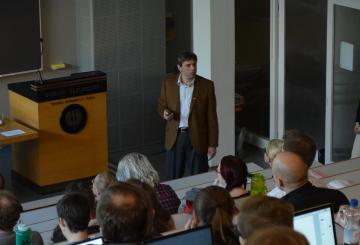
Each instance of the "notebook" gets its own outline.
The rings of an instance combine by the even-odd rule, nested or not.
[[[203,226],[197,228],[184,231],[176,233],[172,233],[172,234],[154,239],[144,242],[144,244],[155,245],[182,245],[187,244],[208,245],[212,245],[212,237],[211,226]]]
[[[333,245],[337,244],[334,221],[333,213],[331,204],[326,204],[314,207],[305,210],[299,211],[295,213],[294,222],[294,229],[299,232],[303,234],[307,239],[311,245]]]

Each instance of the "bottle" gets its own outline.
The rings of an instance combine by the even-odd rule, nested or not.
[[[358,200],[356,199],[351,199],[349,203],[349,207],[344,210],[344,216],[345,222],[344,229],[343,244],[346,245],[358,245],[358,241],[355,235],[360,229],[359,225],[360,213],[358,207]]]
[[[31,245],[32,243],[32,232],[30,228],[25,224],[20,223],[20,224],[17,225],[16,230],[16,245]]]
[[[256,173],[252,176],[251,181],[251,189],[250,193],[252,196],[255,195],[263,195],[267,193],[268,192],[267,188],[265,184],[265,179],[263,174],[259,173]]]

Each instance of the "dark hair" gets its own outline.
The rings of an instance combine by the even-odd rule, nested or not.
[[[0,190],[6,189],[5,188],[6,183],[4,178],[2,174],[0,172]]]
[[[56,206],[58,215],[59,218],[63,218],[65,220],[68,227],[71,232],[74,233],[81,231],[87,230],[88,224],[90,220],[90,214],[91,208],[89,203],[86,197],[80,193],[74,193],[65,194],[58,202]]]
[[[293,228],[293,221],[294,209],[292,205],[282,200],[276,198],[265,196],[255,196],[251,197],[244,202],[239,211],[238,219],[237,224],[237,228],[242,238],[246,239],[258,229],[268,227],[274,225],[281,225]]]
[[[91,215],[95,215],[96,210],[95,197],[93,192],[90,187],[90,185],[88,182],[84,181],[77,181],[69,183],[65,188],[65,190],[64,194],[75,193],[79,193],[85,196],[89,203],[91,211]]]
[[[300,131],[295,129],[291,129],[286,131],[283,137],[284,144],[283,145],[283,150],[285,151],[294,153],[298,155],[304,162],[309,167],[311,166],[314,160],[316,152],[316,144],[312,138],[304,133],[300,132]]]
[[[196,62],[197,62],[197,57],[195,53],[189,51],[185,51],[185,52],[180,53],[177,58],[177,65],[182,66],[183,62],[185,61],[192,60]]]
[[[97,206],[97,219],[102,231],[103,237],[106,242],[114,243],[133,242],[137,242],[149,238],[153,228],[153,215],[151,205],[149,200],[145,193],[140,189],[127,183],[119,183],[108,188],[103,192]]]
[[[246,189],[248,171],[247,170],[247,165],[239,158],[235,156],[229,155],[228,156],[224,156],[221,160],[220,167],[220,173],[221,175],[224,179],[226,183],[226,189],[229,191],[237,187],[241,187],[245,189]]]
[[[170,213],[161,207],[159,200],[154,189],[150,185],[145,182],[141,181],[137,179],[130,179],[126,182],[142,189],[148,196],[151,202],[153,208],[155,212],[154,217],[154,232],[157,233],[161,233],[172,230],[174,225]]]
[[[234,203],[229,193],[226,189],[216,186],[210,186],[201,190],[197,195],[194,202],[193,206],[195,213],[200,220],[204,223],[212,226],[212,231],[214,235],[214,239],[222,242],[226,244],[231,244],[234,242],[231,229],[232,229],[232,218],[234,210]]]
[[[8,191],[4,190],[0,190],[0,229],[4,231],[9,231],[13,230],[14,227],[20,217],[20,214],[23,210],[21,205],[19,201],[15,195]]]

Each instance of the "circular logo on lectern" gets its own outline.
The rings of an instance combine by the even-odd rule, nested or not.
[[[61,114],[60,121],[61,128],[66,132],[72,134],[78,133],[79,132],[85,127],[87,120],[87,113],[84,107],[78,104],[71,104],[65,108]]]

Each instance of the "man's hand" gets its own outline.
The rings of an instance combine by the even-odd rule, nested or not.
[[[174,115],[174,113],[169,111],[168,109],[165,109],[163,113],[163,115],[164,119],[168,121],[173,119]]]
[[[356,122],[354,128],[354,133],[356,134],[360,134],[360,123],[358,122]]]
[[[208,157],[208,160],[211,160],[216,154],[216,147],[214,147],[210,146],[208,149],[208,155],[207,153]]]

